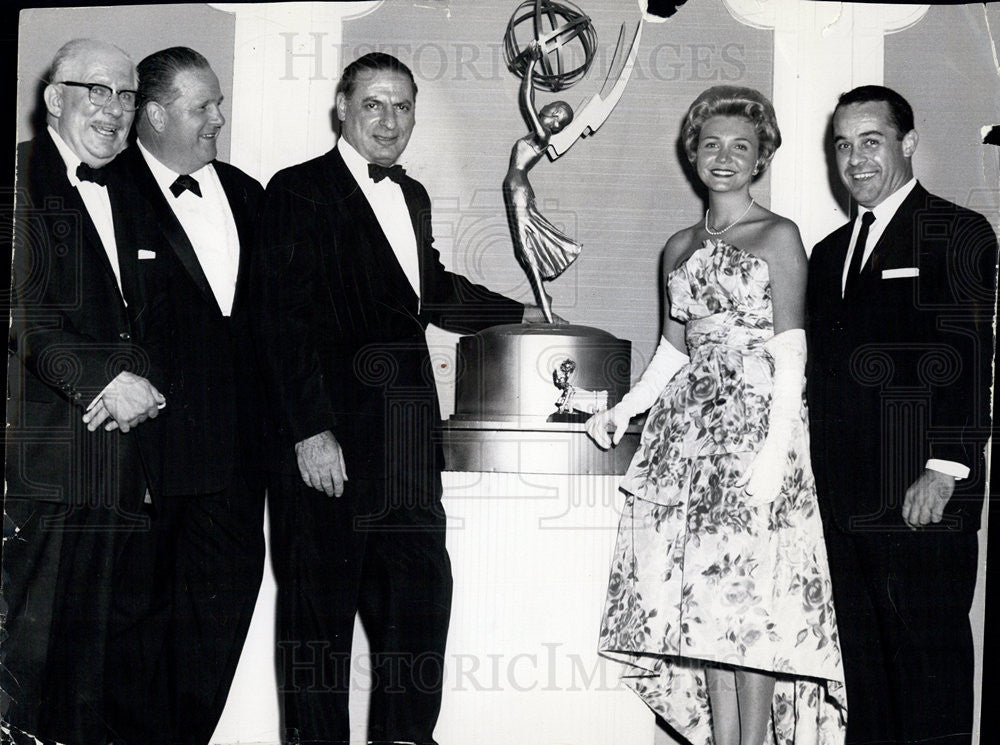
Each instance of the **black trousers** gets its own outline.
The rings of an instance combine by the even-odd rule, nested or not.
[[[283,743],[318,745],[349,742],[348,697],[352,667],[351,650],[355,618],[359,614],[369,639],[372,683],[368,729],[369,741],[433,743],[433,731],[440,709],[444,656],[452,596],[452,573],[445,545],[445,518],[439,492],[392,499],[386,492],[386,481],[355,479],[346,482],[344,496],[334,499],[306,486],[298,475],[280,475],[269,492],[272,557],[277,584],[277,636],[276,651]]]
[[[144,618],[138,611],[128,647],[133,655],[126,668],[135,697],[144,702],[143,706],[132,705],[133,721],[122,727],[119,742],[129,745],[207,745],[223,712],[253,614],[263,572],[265,550],[263,533],[264,485],[251,486],[239,475],[229,489],[221,492],[189,496],[168,496],[157,499],[152,548],[143,556],[133,554],[133,582],[144,583],[150,595]]]
[[[125,579],[128,550],[149,540],[150,519],[139,499],[137,487],[132,483],[129,498],[113,505],[81,502],[75,505],[12,498],[5,503],[2,595],[4,616],[0,676],[2,717],[15,742],[26,733],[40,738],[78,745],[102,745],[113,736],[118,724],[115,687],[123,652],[121,634],[129,623],[130,609],[136,602]]]
[[[826,536],[848,696],[847,745],[869,745],[926,743],[930,745],[970,745],[974,702],[974,652],[969,616],[976,581],[978,544],[975,532],[943,532],[932,527],[918,530],[844,532],[827,521]]]

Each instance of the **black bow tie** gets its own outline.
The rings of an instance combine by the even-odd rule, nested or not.
[[[81,162],[76,169],[76,176],[81,181],[89,181],[101,186],[106,186],[108,181],[108,171],[103,168],[94,168],[85,163]]]
[[[189,175],[179,175],[170,186],[170,190],[175,197],[179,197],[184,191],[189,190],[195,195],[200,198],[202,194],[198,181]]]
[[[398,164],[387,167],[376,163],[368,163],[368,170],[369,176],[376,184],[387,177],[397,184],[401,183],[402,179],[405,174],[405,169]]]

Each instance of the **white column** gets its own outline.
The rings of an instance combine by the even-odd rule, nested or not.
[[[232,162],[265,184],[276,171],[326,152],[334,143],[331,114],[334,103],[334,88],[342,70],[341,51],[343,22],[369,14],[381,4],[381,0],[366,2],[325,3],[321,2],[257,3],[213,3],[211,7],[235,14],[236,18],[232,115]]]
[[[445,509],[448,515],[447,545],[453,568],[455,586],[447,648],[443,705],[434,739],[445,745],[569,744],[576,745],[651,745],[654,735],[654,717],[645,704],[619,681],[620,665],[601,658],[597,651],[609,571],[624,496],[617,490],[618,476],[601,476],[447,472],[443,476]]]
[[[857,4],[798,0],[722,0],[735,19],[756,28],[775,31],[773,97],[784,142],[774,158],[771,174],[771,208],[798,223],[807,249],[845,221],[846,215],[831,193],[829,156],[832,152],[827,129],[838,95],[859,85],[884,83],[884,35],[910,27],[925,15],[928,5]]]

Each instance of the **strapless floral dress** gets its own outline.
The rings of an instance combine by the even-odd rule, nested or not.
[[[770,506],[749,505],[738,482],[767,433],[774,364],[762,344],[773,335],[772,304],[767,264],[756,256],[723,241],[708,241],[667,277],[673,317],[684,323],[690,362],[675,375],[650,410],[640,444],[620,487],[627,495],[614,554],[600,639],[601,653],[627,664],[622,678],[670,726],[694,745],[709,745],[713,742],[705,669],[709,665],[748,668],[777,675],[767,742],[779,745],[843,745],[847,712],[840,650],[827,559],[810,460],[805,402],[790,451],[782,507],[772,516]]]

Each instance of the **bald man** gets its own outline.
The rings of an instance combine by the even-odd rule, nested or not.
[[[114,643],[132,622],[129,597],[119,592],[123,553],[130,541],[142,540],[149,523],[143,507],[148,485],[141,461],[150,455],[150,421],[165,404],[163,376],[157,372],[155,345],[141,344],[161,332],[155,326],[168,315],[156,240],[129,186],[111,163],[124,146],[134,114],[137,82],[134,64],[122,50],[104,42],[82,39],[66,43],[55,56],[44,92],[47,127],[35,139],[19,145],[9,351],[3,575],[4,631],[0,678],[4,733],[17,743],[31,736],[67,744],[118,742],[116,707],[108,702],[123,664]]]

